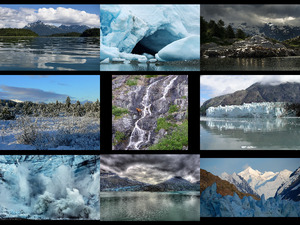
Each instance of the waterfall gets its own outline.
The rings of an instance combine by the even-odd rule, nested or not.
[[[148,143],[150,140],[151,135],[151,131],[146,131],[144,130],[138,125],[140,121],[147,117],[152,115],[151,108],[152,103],[150,100],[150,96],[149,94],[151,89],[155,84],[164,79],[163,83],[163,87],[165,86],[168,81],[169,83],[164,89],[162,96],[159,100],[161,99],[166,100],[166,96],[171,88],[175,80],[178,76],[172,75],[169,76],[165,78],[161,79],[160,79],[154,82],[147,87],[146,91],[141,103],[142,107],[142,115],[135,123],[135,125],[130,137],[128,147],[127,145],[126,150],[139,150],[139,148],[142,143]],[[147,140],[144,142],[145,138]]]

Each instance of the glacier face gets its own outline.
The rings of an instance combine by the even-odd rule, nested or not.
[[[16,218],[33,219],[95,219],[100,220],[100,202],[99,198],[100,192],[100,157],[92,155],[80,155],[76,156],[70,155],[1,155],[0,159],[0,219]]]
[[[100,5],[100,21],[101,25],[100,32],[100,60],[117,58],[121,58],[129,60],[147,60],[147,56],[140,54],[143,52],[153,54],[160,52],[156,60],[166,61],[192,59],[200,59],[200,5],[110,5]],[[176,51],[176,57],[174,55]]]
[[[251,118],[272,117],[280,117],[284,115],[285,115],[286,111],[285,107],[286,103],[278,102],[264,102],[262,103],[245,103],[242,105],[230,105],[214,107],[209,107],[206,111],[207,118],[208,117],[247,117]]]
[[[261,196],[261,200],[254,200],[251,196],[240,199],[236,193],[232,196],[228,195],[224,197],[216,192],[217,188],[215,182],[213,185],[207,188],[201,193],[200,198],[200,217],[300,217],[300,202],[296,202],[287,200],[282,200],[280,197],[265,199],[264,195]]]

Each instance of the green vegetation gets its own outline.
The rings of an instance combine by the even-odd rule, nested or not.
[[[145,75],[146,79],[147,78],[157,77],[159,75]]]
[[[160,140],[158,143],[149,147],[149,150],[181,150],[184,146],[188,146],[188,121],[186,118],[182,124],[177,126],[175,130],[169,135],[168,135]]]
[[[235,39],[244,39],[247,37],[245,33],[240,29],[238,29],[235,33],[233,29],[229,24],[226,28],[224,22],[225,21],[220,20],[216,23],[213,19],[208,22],[201,16],[200,21],[201,33],[200,31],[201,37],[201,44],[207,43],[210,42],[214,42],[221,45],[228,45],[232,44],[232,40]]]
[[[58,33],[50,35],[50,37],[80,37],[81,35],[81,33],[75,32],[71,32],[67,33]]]
[[[114,140],[113,145],[116,145],[125,140],[126,140],[126,136],[123,132],[117,131],[116,131]]]
[[[291,48],[300,48],[300,36],[297,36],[297,37],[290,39],[286,40],[282,42],[286,47]]]
[[[168,122],[166,118],[158,118],[157,121],[157,126],[155,130],[155,132],[157,132],[161,129],[163,129],[167,131],[171,130],[169,129],[174,127],[176,126],[177,126],[177,125],[170,122]]]
[[[133,78],[126,81],[126,84],[130,86],[134,86],[137,85],[137,81],[139,78],[139,76],[137,76],[133,77]]]
[[[100,28],[90,28],[92,29],[88,29],[83,32],[80,36],[83,37],[100,37]]]
[[[116,116],[115,117],[115,119],[121,118],[124,114],[128,114],[129,113],[128,109],[115,106],[112,106],[112,115]]]
[[[168,113],[171,113],[169,114],[176,112],[178,112],[180,108],[180,107],[174,104],[175,105],[170,105]]]
[[[34,32],[30,30],[26,29],[10,28],[0,28],[0,36],[6,36],[11,37],[24,36],[35,37],[39,35]]]

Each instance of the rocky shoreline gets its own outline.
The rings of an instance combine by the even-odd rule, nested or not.
[[[257,35],[255,35],[244,40],[236,41],[231,44],[232,45],[223,46],[212,42],[201,45],[201,57],[205,58],[216,57],[223,58],[228,57],[237,58],[241,57],[242,58],[257,58],[274,57],[278,57],[295,56],[300,55],[300,51],[298,49],[294,49],[288,48],[284,45],[280,43],[274,43],[264,37]]]

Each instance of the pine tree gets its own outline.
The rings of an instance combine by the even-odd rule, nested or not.
[[[66,107],[69,108],[70,108],[71,102],[69,95],[66,100]]]

